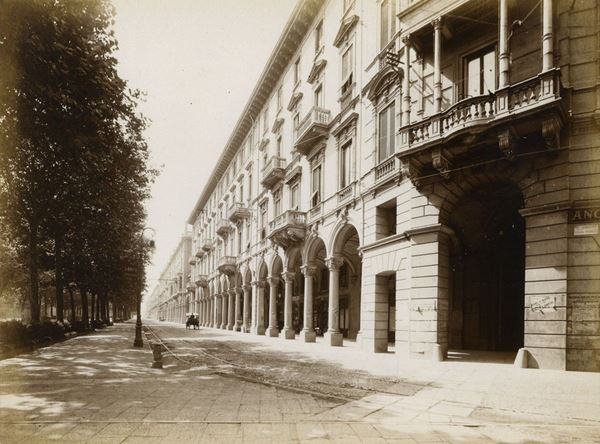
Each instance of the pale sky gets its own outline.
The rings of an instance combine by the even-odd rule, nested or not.
[[[295,0],[112,0],[116,9],[115,30],[119,45],[119,73],[131,86],[147,92],[146,101],[140,109],[151,121],[146,137],[151,153],[151,163],[162,170],[152,189],[152,197],[148,204],[148,225],[156,230],[156,248],[152,265],[148,270],[148,291],[151,292],[185,228],[185,223],[251,93],[254,86],[295,4]]]

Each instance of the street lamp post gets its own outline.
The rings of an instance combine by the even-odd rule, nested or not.
[[[140,244],[141,264],[142,266],[140,274],[140,283],[139,290],[137,293],[137,312],[135,330],[135,337],[133,345],[135,347],[143,347],[142,330],[141,307],[143,284],[143,273],[145,261],[145,241],[147,240],[150,246],[153,247],[154,245],[153,235],[155,234],[155,230],[149,227],[145,227],[141,230],[140,237]],[[147,231],[152,233],[152,237],[148,238],[144,235]]]

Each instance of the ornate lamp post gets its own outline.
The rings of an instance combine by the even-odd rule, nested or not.
[[[135,331],[135,337],[133,345],[135,347],[143,347],[142,330],[141,307],[143,284],[143,273],[145,262],[145,244],[147,243],[149,247],[154,247],[155,244],[153,239],[155,234],[155,229],[148,227],[144,227],[141,231],[139,236],[141,260],[140,283],[139,291],[137,293],[137,313]],[[151,235],[147,235],[146,233],[151,233]]]

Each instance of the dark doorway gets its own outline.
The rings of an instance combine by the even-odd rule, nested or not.
[[[449,346],[456,349],[498,351],[514,351],[523,346],[524,324],[524,260],[525,230],[524,221],[518,210],[522,207],[522,197],[519,191],[510,185],[497,184],[468,195],[459,202],[450,219],[450,224],[455,231],[450,257],[450,283],[452,291],[449,321]]]

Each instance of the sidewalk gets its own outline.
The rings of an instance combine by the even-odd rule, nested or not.
[[[386,417],[387,412],[408,409],[417,411],[414,416],[411,412],[403,418],[446,423],[465,423],[465,418],[476,423],[549,422],[559,424],[600,422],[600,374],[594,373],[515,368],[510,364],[453,361],[435,362],[420,360],[401,361],[392,353],[371,354],[360,350],[355,343],[345,341],[344,347],[330,347],[318,340],[316,344],[247,334],[218,329],[202,329],[197,331],[187,330],[187,336],[200,338],[202,331],[210,332],[212,341],[239,341],[254,345],[252,349],[301,353],[307,357],[343,367],[363,370],[373,374],[398,377],[402,380],[418,381],[424,387],[411,397],[383,397],[365,398],[359,402],[337,408],[341,419],[355,419],[370,415],[369,410],[378,410],[377,416]],[[183,324],[161,322],[153,324],[186,330]],[[368,402],[373,402],[373,406],[367,407]],[[383,406],[377,401],[384,399]]]
[[[368,396],[357,401],[341,403],[272,386],[216,375],[206,366],[190,367],[170,357],[162,370],[150,369],[151,353],[148,348],[132,349],[134,327],[130,324],[120,324],[113,327],[0,362],[0,443],[47,442],[133,443],[225,442],[229,443],[334,442],[410,443],[439,442],[471,443],[476,442],[544,443],[549,442],[595,442],[600,435],[600,424],[588,420],[598,413],[597,376],[507,369],[501,366],[492,366],[492,371],[481,370],[485,366],[441,365],[427,374],[430,382],[411,397],[385,393]],[[321,345],[296,343],[217,330],[186,331],[184,326],[166,325],[173,342],[180,338],[201,340],[204,333],[225,341],[244,340],[283,355],[290,345],[310,359],[325,359],[345,365],[355,364],[367,367],[385,361],[389,355],[368,362],[349,347],[333,350]],[[542,404],[566,404],[571,398],[572,414],[563,417],[563,409]],[[527,413],[511,410],[522,403]],[[561,384],[545,384],[556,377]],[[510,398],[520,389],[518,400]]]

